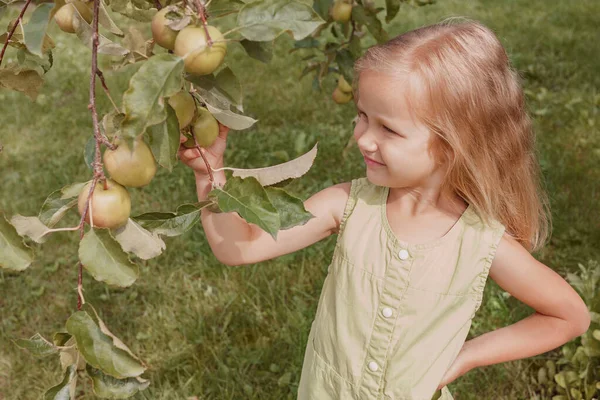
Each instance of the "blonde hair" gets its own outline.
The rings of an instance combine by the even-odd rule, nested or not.
[[[506,226],[506,231],[531,253],[543,247],[550,234],[551,222],[548,198],[541,185],[541,176],[535,152],[535,135],[527,111],[523,92],[518,74],[511,66],[505,50],[493,31],[476,21],[453,18],[401,34],[387,42],[370,47],[355,64],[353,85],[356,99],[360,72],[367,70],[385,74],[406,83],[406,100],[414,116],[435,135],[430,149],[439,163],[445,162],[448,166],[441,193],[456,193],[469,203],[486,222],[493,218]]]

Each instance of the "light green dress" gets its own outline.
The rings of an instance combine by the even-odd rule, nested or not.
[[[469,331],[473,317],[480,306],[490,267],[505,227],[496,220],[486,226],[470,205],[454,226],[441,238],[421,244],[409,244],[397,239],[388,223],[385,208],[390,188],[372,184],[365,178],[352,180],[351,192],[344,211],[333,257],[324,282],[314,321],[310,329],[298,391],[298,400],[337,400],[364,399],[409,400],[454,399],[447,387],[436,392],[438,385],[460,351]]]

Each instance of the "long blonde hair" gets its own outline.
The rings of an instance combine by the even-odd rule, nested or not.
[[[436,140],[432,141],[431,150],[438,161],[447,163],[448,167],[441,193],[456,193],[471,205],[484,220],[495,219],[506,227],[506,231],[529,251],[533,252],[543,247],[551,232],[551,217],[547,195],[541,184],[541,176],[535,152],[535,138],[518,74],[511,66],[505,50],[493,31],[475,20],[451,18],[436,24],[413,30],[370,48],[355,62],[353,87],[356,93],[361,71],[368,70],[389,75],[407,83],[406,99],[414,116],[432,132]]]

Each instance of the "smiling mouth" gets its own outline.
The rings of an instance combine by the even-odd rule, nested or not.
[[[385,164],[378,162],[365,156],[363,156],[364,159],[367,164],[372,165],[385,165]]]

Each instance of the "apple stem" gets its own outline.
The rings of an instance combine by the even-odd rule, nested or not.
[[[0,65],[1,65],[5,52],[10,41],[20,23],[25,12],[31,2],[31,0],[27,0],[22,9],[10,32],[8,34],[4,45],[0,54]]]
[[[198,17],[202,20],[202,24],[204,29],[208,46],[209,47],[213,46],[213,42],[209,34],[207,27],[207,19],[206,8],[202,1],[203,0],[195,0],[197,11],[198,9]]]
[[[198,143],[196,138],[192,131],[192,136],[194,139],[195,144],[195,148],[198,149],[199,152],[202,158],[206,165],[209,176],[209,180],[211,184],[211,187],[214,182],[214,179],[213,170],[210,164],[205,156],[203,152],[203,150]]]

